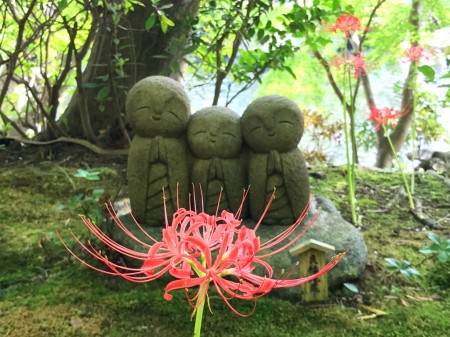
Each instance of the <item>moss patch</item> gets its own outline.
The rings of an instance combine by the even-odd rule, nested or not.
[[[174,299],[168,302],[163,299],[164,282],[156,282],[143,285],[129,283],[124,280],[105,276],[88,269],[71,259],[55,235],[55,229],[63,230],[67,222],[84,241],[89,237],[77,215],[81,211],[76,209],[58,210],[58,204],[67,204],[75,194],[102,188],[111,196],[123,194],[120,174],[97,182],[74,178],[75,168],[46,164],[3,169],[0,175],[0,336],[18,337],[27,336],[143,336],[178,337],[191,335],[193,323],[190,319],[191,310],[185,301],[183,292],[174,293]],[[314,308],[283,300],[271,296],[258,300],[256,312],[249,318],[241,318],[233,314],[216,295],[211,294],[211,309],[213,314],[205,311],[203,329],[205,336],[277,336],[281,337],[346,336],[447,336],[449,331],[450,299],[447,289],[431,277],[437,269],[442,270],[435,260],[418,252],[419,248],[428,243],[427,231],[408,211],[408,202],[398,194],[402,181],[397,173],[376,173],[366,170],[358,171],[357,196],[360,201],[358,213],[361,217],[361,228],[369,249],[369,265],[363,277],[355,283],[361,291],[355,295],[344,289],[335,290],[328,304]],[[426,175],[417,178],[416,198],[422,202],[423,210],[431,219],[438,220],[443,229],[436,232],[442,236],[448,236],[450,224],[448,217],[450,191],[432,176]],[[339,169],[327,170],[327,178],[323,180],[310,179],[312,192],[331,198],[345,218],[349,219],[344,171]],[[393,257],[399,260],[409,260],[423,275],[416,283],[398,274],[393,275],[385,271],[385,257]],[[389,314],[375,319],[359,320],[360,315],[370,314],[357,306],[360,302],[385,311]],[[66,231],[62,231],[67,243],[81,253]],[[251,310],[251,303],[236,303],[237,308],[243,311]]]

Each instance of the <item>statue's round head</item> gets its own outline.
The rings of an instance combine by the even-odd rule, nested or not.
[[[245,111],[241,119],[241,126],[244,139],[249,147],[256,153],[267,153],[273,150],[280,152],[287,152],[295,149],[298,145],[303,134],[304,128],[304,121],[302,113],[296,104],[287,98],[280,96],[273,95],[271,96],[265,96],[257,99],[250,104]]]
[[[192,151],[197,158],[208,159],[215,157],[225,159],[236,158],[241,150],[242,142],[242,135],[239,120],[239,116],[233,111],[227,108],[214,106],[202,109],[193,114],[190,119],[187,130],[188,139],[189,145]]]
[[[126,104],[126,112],[128,121],[138,135],[146,137],[159,136],[176,136],[182,133],[186,126],[190,115],[190,110],[189,99],[182,85],[176,81],[170,78],[161,76],[150,76],[139,81],[132,87],[128,94]]]

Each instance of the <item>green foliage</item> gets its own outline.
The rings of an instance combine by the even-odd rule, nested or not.
[[[89,44],[88,37],[92,22],[89,14],[91,7],[74,0],[69,0],[54,2],[47,2],[26,0],[20,2],[20,6],[15,6],[10,0],[0,3],[0,10],[3,14],[0,26],[0,74],[10,92],[4,97],[0,97],[0,110],[9,118],[11,123],[16,123],[28,130],[33,134],[52,125],[48,121],[55,120],[63,91],[70,96],[75,87],[71,59],[75,50],[81,50],[85,44]],[[8,73],[2,64],[7,64],[11,70],[10,77]],[[0,128],[2,121],[6,123],[5,117],[0,120]],[[69,40],[73,40],[73,46],[69,46]]]
[[[67,204],[59,204],[57,207],[58,210],[68,210],[75,211],[84,215],[93,220],[97,224],[102,222],[105,217],[104,207],[104,203],[108,198],[105,193],[105,190],[101,188],[95,188],[93,189],[89,189],[75,195],[71,198]],[[107,167],[100,167],[86,170],[84,169],[78,169],[74,175],[75,177],[84,179],[88,181],[97,181],[101,180],[101,176],[110,177],[116,175],[116,171]],[[74,189],[76,189],[76,184],[68,177]],[[65,170],[61,169],[64,173]]]
[[[411,267],[411,263],[407,260],[399,261],[394,258],[385,258],[385,260],[390,264],[386,266],[385,265],[385,269],[393,273],[399,273],[411,280],[413,280],[415,276],[420,275],[420,273],[415,269]]]
[[[448,130],[439,121],[439,111],[441,111],[443,107],[443,102],[440,101],[436,95],[428,92],[420,92],[418,96],[416,114],[416,131],[419,142],[423,143],[427,143],[443,138],[445,139],[448,134]]]
[[[70,211],[85,215],[87,217],[97,224],[101,223],[105,217],[104,206],[102,202],[105,198],[105,189],[92,189],[94,190],[74,195],[67,204],[59,204],[57,207],[58,210],[70,210]]]
[[[77,177],[82,178],[89,180],[93,180],[97,181],[100,180],[100,176],[103,175],[107,176],[116,175],[116,171],[107,167],[101,167],[99,168],[95,168],[86,170],[82,169],[78,169],[76,174],[73,176]]]
[[[196,42],[198,47],[190,60],[190,65],[195,67],[193,74],[199,83],[208,83],[214,80],[216,90],[214,104],[218,102],[220,91],[225,77],[229,76],[231,80],[240,86],[233,93],[230,88],[225,102],[226,106],[238,95],[256,82],[261,83],[262,76],[268,69],[284,71],[295,79],[297,74],[293,70],[288,59],[296,55],[300,48],[300,37],[304,38],[308,32],[314,30],[316,26],[328,13],[316,4],[310,7],[287,4],[283,1],[279,2],[260,0],[251,5],[244,2],[237,2],[228,0],[220,2],[220,6],[216,1],[206,1],[202,7],[198,23],[196,27]],[[329,0],[322,3],[330,3]]]
[[[443,290],[445,291],[450,289],[450,260],[446,260],[448,261],[445,263],[435,263],[429,272],[427,276],[427,278],[433,286],[434,285],[438,287],[437,291],[438,290]]]
[[[432,244],[422,247],[419,251],[424,254],[433,254],[441,264],[445,263],[449,260],[450,256],[450,239],[446,240],[438,235],[432,232],[428,233],[428,237],[432,242]]]
[[[305,48],[297,52],[293,58],[287,61],[287,65],[292,69],[295,75],[295,79],[286,72],[281,70],[271,71],[264,75],[264,80],[257,90],[255,95],[259,97],[276,93],[283,95],[296,102],[304,110],[318,111],[330,114],[323,116],[330,124],[342,119],[333,112],[340,111],[340,104],[337,98],[331,94],[332,89],[326,78],[326,76],[317,60],[312,56],[310,51]]]
[[[421,72],[425,77],[428,82],[434,82],[435,80],[435,72],[433,68],[431,66],[427,65],[423,65],[423,66],[418,67],[419,72]]]

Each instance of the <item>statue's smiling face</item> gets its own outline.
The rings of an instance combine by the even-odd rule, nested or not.
[[[285,152],[293,150],[297,147],[303,133],[303,118],[299,109],[291,102],[284,98],[277,96],[271,100],[269,96],[257,100],[248,107],[244,114],[241,122],[244,139],[252,150],[259,153],[267,153],[273,150],[280,152]]]
[[[127,101],[127,114],[128,120],[138,135],[146,137],[159,136],[175,136],[181,133],[184,129],[187,123],[189,115],[189,107],[187,97],[184,92],[179,90],[181,86],[173,80],[167,79],[171,85],[171,81],[175,82],[174,86],[168,85],[163,85],[166,81],[164,77],[162,85],[159,81],[149,81],[139,82],[133,87],[128,96]],[[160,79],[162,77],[155,77]]]
[[[215,157],[222,158],[234,158],[239,154],[242,143],[242,137],[239,123],[239,119],[237,115],[229,109],[220,107],[212,107],[200,110],[193,115],[188,126],[188,139],[190,147],[197,158],[208,159]]]

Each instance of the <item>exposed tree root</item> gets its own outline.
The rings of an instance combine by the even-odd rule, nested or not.
[[[93,144],[86,140],[68,137],[60,137],[54,140],[46,141],[38,141],[30,140],[18,137],[6,137],[9,139],[16,141],[20,143],[32,145],[48,145],[57,143],[61,142],[78,144],[99,155],[106,156],[123,156],[128,155],[128,149],[105,149]],[[3,139],[5,138],[0,138],[0,140]]]

